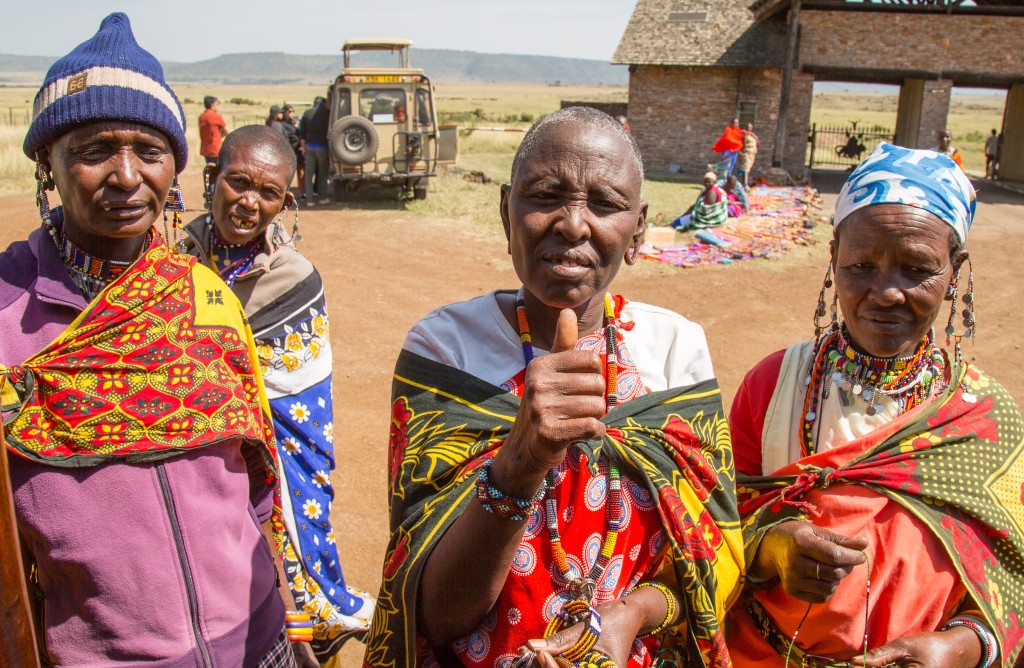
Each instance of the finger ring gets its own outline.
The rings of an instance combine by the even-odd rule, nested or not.
[[[820,580],[820,567],[821,563],[820,562],[816,562],[815,575],[816,580]]]

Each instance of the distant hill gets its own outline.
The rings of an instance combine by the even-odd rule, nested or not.
[[[628,78],[627,68],[595,60],[509,54],[489,54],[466,51],[412,48],[412,63],[435,81],[458,83],[473,82],[610,84],[626,85]],[[194,83],[316,83],[328,81],[339,72],[342,62],[342,55],[300,55],[280,53],[246,53],[225,55],[193,63],[163,62],[166,75],[171,82]],[[37,83],[55,58],[0,54],[0,83]],[[394,65],[398,57],[390,54],[362,53],[354,66]]]

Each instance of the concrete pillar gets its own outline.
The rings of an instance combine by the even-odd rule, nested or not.
[[[1023,182],[1024,178],[1024,84],[1014,84],[1009,90],[1006,101],[1003,122],[1003,139],[1000,156],[999,169],[999,178],[1003,180]]]
[[[901,85],[898,104],[895,133],[896,143],[901,146],[914,148],[918,146],[922,104],[925,80],[921,79],[905,79]]]
[[[937,134],[947,127],[947,122],[951,95],[952,81],[940,80],[925,81],[923,86],[920,121],[916,148],[934,148],[937,144]],[[954,136],[954,146],[957,141]]]

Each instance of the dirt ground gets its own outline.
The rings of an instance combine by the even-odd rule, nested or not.
[[[438,306],[494,289],[519,287],[500,237],[390,210],[348,209],[335,205],[302,212],[300,248],[319,269],[325,281],[331,315],[334,358],[335,433],[338,467],[333,476],[337,497],[332,516],[347,580],[360,587],[376,591],[387,535],[386,455],[391,371],[406,331],[423,315]],[[819,243],[778,262],[762,261],[699,269],[656,271],[625,267],[612,289],[634,299],[673,309],[704,326],[727,403],[746,370],[768,353],[812,335],[811,317],[827,259],[827,244]],[[1019,402],[1024,402],[1024,376],[1019,325],[1024,278],[1018,267],[1024,234],[1024,198],[983,184],[969,246],[974,263],[979,338],[965,345],[965,354],[1001,381]],[[32,195],[1,198],[0,248],[25,236],[39,224]],[[819,175],[815,182],[823,193],[823,209],[830,212],[843,177]],[[343,665],[357,665],[362,649],[351,642],[342,655]],[[198,183],[186,177],[186,202],[200,202]],[[497,227],[497,188],[495,184],[495,223]]]

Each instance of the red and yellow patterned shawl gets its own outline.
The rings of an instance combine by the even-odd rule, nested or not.
[[[121,276],[100,293],[54,342],[20,366],[0,367],[0,394],[8,449],[20,456],[55,467],[87,467],[111,461],[135,462],[159,460],[235,438],[258,450],[272,485],[276,454],[269,409],[258,367],[253,339],[239,302],[217,276],[191,258],[171,251],[159,242]]]

